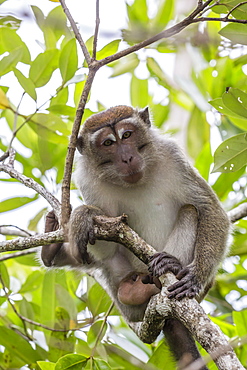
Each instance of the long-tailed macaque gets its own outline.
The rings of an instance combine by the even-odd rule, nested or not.
[[[211,188],[189,163],[173,140],[162,135],[151,125],[148,109],[137,110],[127,106],[117,106],[92,116],[85,122],[78,138],[77,149],[81,155],[77,164],[76,181],[86,205],[82,205],[73,211],[69,224],[69,243],[51,245],[42,248],[42,259],[46,266],[58,266],[70,265],[89,273],[101,284],[111,297],[122,314],[128,322],[141,321],[150,297],[160,291],[158,277],[168,271],[173,272],[179,280],[168,289],[170,298],[179,299],[196,297],[200,302],[211,286],[219,264],[225,256],[229,227],[228,218]],[[144,240],[158,251],[150,260],[148,267],[124,247],[115,243],[95,240],[93,229],[93,216],[101,214],[112,216],[127,214],[129,224]],[[188,331],[178,320],[168,319],[165,324],[164,331],[168,343],[178,362],[186,355],[190,362],[199,357],[196,346]],[[48,217],[46,231],[54,230],[56,221],[53,212]]]

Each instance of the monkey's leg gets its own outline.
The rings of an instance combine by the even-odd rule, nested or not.
[[[52,243],[52,244],[45,246],[42,247],[41,256],[45,266],[50,267],[55,256],[61,248],[63,244],[64,243]],[[53,231],[55,231],[59,228],[59,224],[57,219],[53,210],[46,215],[45,226],[45,233]]]
[[[191,336],[189,332],[181,322],[176,319],[171,318],[166,320],[163,330],[168,345],[169,345],[170,349],[179,365],[182,369],[184,366],[188,365],[197,359],[201,357],[194,340]],[[203,366],[200,370],[208,370],[207,366]]]

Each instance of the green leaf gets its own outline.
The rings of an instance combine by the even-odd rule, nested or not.
[[[133,72],[133,71],[139,64],[139,60],[136,54],[131,54],[122,59],[121,59],[115,62],[109,64],[108,66],[112,68],[113,70],[113,72],[110,77],[115,77],[126,73]]]
[[[29,76],[37,88],[45,85],[50,79],[54,70],[58,67],[58,63],[59,51],[56,49],[46,50],[45,52],[38,55],[31,65]]]
[[[37,226],[39,222],[46,213],[47,213],[48,209],[46,206],[45,208],[41,209],[29,222],[28,226],[28,230],[38,232],[38,228]]]
[[[222,99],[225,106],[236,114],[242,117],[247,118],[247,94],[242,91],[238,89],[233,88],[229,88],[229,90],[223,94]]]
[[[213,7],[213,11],[218,14],[226,14],[235,7],[235,6],[240,4],[240,1],[238,0],[230,0],[224,1],[226,0],[222,0],[218,3],[220,4]],[[247,16],[247,4],[242,4],[236,8],[231,14],[236,18],[238,19],[242,19],[246,20]]]
[[[48,108],[47,110],[58,115],[67,116],[71,119],[73,120],[75,116],[76,112],[76,108],[63,104],[56,104],[58,105],[53,105]]]
[[[143,108],[147,106],[149,101],[148,88],[148,79],[142,79],[144,80],[139,79],[134,75],[133,74],[131,81],[131,92],[130,90],[131,97],[131,103],[134,107],[138,107]]]
[[[98,341],[100,342],[103,338],[105,334],[107,329],[107,324],[103,321],[105,320],[98,320],[92,324],[88,332],[87,337],[87,342],[91,349],[92,348],[95,346],[97,340]],[[102,325],[104,325],[103,327],[103,331],[102,329]]]
[[[170,20],[171,19],[174,8],[174,1],[172,0],[161,0],[160,3],[157,14],[156,15],[152,22],[156,30],[157,29],[164,29],[167,24]]]
[[[232,23],[230,24],[229,24],[220,30],[219,33],[220,35],[225,37],[232,41],[235,44],[242,44],[247,45],[247,26],[246,24]]]
[[[40,319],[42,323],[51,327],[55,326],[54,325],[55,319],[55,310],[56,306],[55,301],[55,277],[56,271],[48,271],[44,276],[43,284],[42,289],[42,295],[41,302],[42,300]]]
[[[206,142],[202,150],[199,154],[196,159],[195,166],[198,170],[203,178],[207,181],[209,176],[211,164],[213,160],[213,158],[211,152],[210,141]]]
[[[62,35],[66,35],[67,33],[71,34],[67,26],[67,19],[65,14],[61,6],[56,6],[56,7],[52,9],[45,19],[43,27],[43,29],[44,33],[48,29],[53,31],[56,40],[59,40]]]
[[[94,283],[91,288],[88,289],[88,306],[93,315],[93,316],[97,316],[107,311],[111,305],[111,301],[109,297],[105,291],[98,283]]]
[[[83,369],[86,366],[88,359],[87,357],[77,354],[69,354],[60,358],[57,362],[55,368],[55,370],[79,370]]]
[[[112,368],[106,361],[99,359],[95,359],[94,357],[93,362],[93,369],[98,370],[111,370]]]
[[[0,90],[0,109],[5,109],[9,107],[10,107],[9,102],[5,94],[5,93],[1,87]]]
[[[61,89],[57,89],[58,92],[56,96],[52,98],[50,104],[50,108],[53,105],[66,105],[66,104],[68,100],[68,87],[65,87],[60,90]]]
[[[133,24],[142,24],[146,26],[149,21],[148,14],[148,9],[146,0],[135,0],[132,5],[128,5],[127,3],[127,8],[128,16],[130,20]]]
[[[68,139],[67,135],[71,132],[63,120],[57,116],[51,113],[50,114],[38,113],[32,117],[32,120],[28,124],[34,131],[38,136],[53,143],[68,144]]]
[[[160,84],[166,88],[169,88],[169,85],[167,81],[167,78],[163,70],[154,58],[150,57],[148,57],[147,60],[147,67],[152,77],[154,77],[157,79],[158,79],[159,84]]]
[[[40,369],[43,370],[54,370],[56,365],[55,363],[44,361],[37,361],[37,363]]]
[[[240,169],[247,164],[247,133],[242,133],[224,141],[216,150],[214,155],[215,161],[214,167],[212,172],[234,172]]]
[[[9,289],[10,278],[9,277],[8,271],[5,264],[3,263],[5,262],[1,262],[0,265],[0,272],[1,278],[4,284],[4,286],[8,288]]]
[[[103,47],[98,53],[97,51],[97,59],[100,60],[106,57],[116,53],[118,50],[119,44],[121,40],[120,39],[116,39]]]
[[[177,368],[175,362],[173,358],[170,350],[167,344],[166,344],[163,340],[155,350],[153,354],[149,360],[148,363],[149,364],[155,365],[158,368],[163,368],[165,362],[166,366],[166,370],[174,370]]]
[[[37,193],[34,197],[18,197],[10,198],[5,200],[0,203],[0,212],[4,212],[21,207],[31,202],[35,201],[38,197]]]
[[[69,80],[73,77],[78,67],[78,60],[77,51],[76,40],[72,39],[66,43],[62,49],[60,54],[59,61],[59,68],[62,76],[63,82],[63,84]]]
[[[201,151],[204,145],[208,142],[209,142],[210,134],[210,127],[206,120],[205,115],[204,113],[195,106],[194,110],[193,110],[188,124],[187,143],[188,152],[192,158],[196,158]]]
[[[34,271],[29,275],[19,291],[19,293],[23,294],[24,293],[30,292],[34,290],[38,289],[43,281],[43,274],[39,271]]]
[[[19,48],[20,46],[22,49],[22,53],[21,57],[18,61],[28,64],[30,64],[31,60],[30,53],[25,43],[21,40],[20,36],[16,33],[16,31],[8,27],[0,27],[0,54],[4,54],[7,50],[7,52],[11,52]]]
[[[0,76],[2,76],[6,74],[12,70],[20,60],[23,54],[23,49],[22,47],[18,47],[18,48],[12,51],[10,51],[8,56],[3,57],[0,61]]]
[[[32,99],[36,101],[37,100],[37,96],[34,83],[33,83],[31,79],[24,76],[18,69],[14,68],[13,70],[15,75],[18,80],[20,84],[24,90]]]
[[[6,327],[0,326],[0,344],[4,346],[6,348],[14,355],[18,357],[18,359],[22,360],[23,361],[23,365],[33,363],[40,359],[40,356],[37,351],[32,348],[31,346],[22,336],[11,330]]]
[[[237,332],[240,337],[245,336],[246,336],[247,328],[247,310],[243,310],[240,312],[233,311],[232,314],[233,319],[234,323],[236,326]]]
[[[72,297],[68,292],[66,288],[65,288],[59,284],[56,284],[55,287],[56,296],[59,306],[60,306],[66,310],[69,313],[70,319],[76,322],[77,316],[77,311],[75,303],[75,301]]]
[[[240,115],[234,112],[227,107],[225,105],[222,98],[217,98],[209,102],[215,109],[219,111],[219,113],[233,117],[239,118],[243,118]]]
[[[39,7],[35,6],[32,5],[31,8],[33,12],[36,19],[36,21],[39,27],[42,29],[43,26],[45,21],[45,18],[43,13]]]

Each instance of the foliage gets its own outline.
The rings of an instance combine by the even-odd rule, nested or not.
[[[155,124],[167,133],[182,133],[187,152],[204,178],[209,180],[227,210],[245,201],[247,178],[245,168],[247,161],[247,77],[246,24],[231,23],[221,28],[221,22],[206,22],[203,29],[196,23],[171,39],[161,40],[139,52],[131,54],[110,64],[111,80],[125,76],[129,78],[129,97],[132,105],[141,107],[150,106]],[[84,277],[73,271],[43,271],[33,254],[1,261],[0,330],[0,369],[26,368],[47,370],[54,369],[149,369],[160,368],[173,369],[174,363],[168,360],[170,355],[165,344],[144,345],[127,327],[115,309],[110,310],[111,304],[109,297],[90,277]],[[86,64],[60,5],[55,3],[53,9],[45,16],[41,7],[31,6],[31,10],[44,42],[39,42],[39,51],[35,57],[30,53],[28,43],[18,35],[22,21],[15,15],[0,17],[0,78],[0,104],[1,120],[13,133],[17,164],[25,175],[48,188],[50,177],[54,190],[59,191],[63,173],[68,140],[87,73]],[[247,310],[246,292],[247,220],[241,220],[236,227],[231,255],[222,267],[215,286],[207,297],[214,320],[229,338],[246,336]],[[101,59],[161,31],[176,18],[176,0],[158,0],[155,12],[151,12],[150,5],[146,0],[136,0],[126,5],[127,26],[122,32],[123,40],[113,39],[106,43],[97,54],[97,59]],[[36,213],[31,214],[28,227],[32,231],[40,230],[39,222],[48,207],[37,203],[37,195],[21,197],[17,194],[3,200],[0,206],[3,221],[5,212],[19,208],[23,213],[23,206],[32,203],[36,206]],[[186,78],[175,68],[175,80],[171,80],[166,70],[166,61],[172,54],[181,64],[181,58],[191,65]],[[226,0],[211,8],[209,16],[216,18],[232,10],[239,2]],[[17,105],[13,103],[14,98],[9,89],[8,78],[23,93]],[[246,19],[247,4],[242,5],[229,14],[230,18]],[[236,351],[243,364],[247,362],[247,346],[239,346]],[[181,130],[181,119],[172,124],[172,117],[178,110],[182,117],[186,116],[187,126]],[[6,153],[9,144],[1,131],[0,149]],[[94,48],[91,36],[86,44],[90,52]],[[86,108],[83,120],[92,114],[92,109]],[[2,183],[12,183],[13,179],[3,176]],[[97,111],[105,108],[101,101],[97,101]],[[52,94],[47,95],[47,87],[52,85]],[[219,145],[212,157],[211,152],[215,145]],[[144,65],[145,72],[140,78],[140,71]],[[212,168],[217,175],[211,175]],[[212,363],[210,369],[216,369]]]

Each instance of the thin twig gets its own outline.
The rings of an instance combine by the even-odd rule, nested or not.
[[[228,13],[225,18],[226,18],[226,21],[229,17],[233,12],[234,11],[239,7],[245,4],[247,4],[247,1],[243,1],[245,2],[242,2],[234,6]]]
[[[85,107],[89,94],[97,69],[90,67],[89,72],[80,100],[76,113],[76,117],[74,123],[71,135],[66,158],[64,175],[62,183],[62,225],[65,226],[69,219],[71,209],[70,204],[70,186],[72,170],[73,163],[75,150],[82,117],[84,112]]]
[[[4,235],[21,236],[25,237],[26,236],[31,236],[33,235],[29,232],[15,225],[0,225],[0,234]]]
[[[67,17],[70,23],[76,38],[77,39],[82,50],[88,66],[91,64],[91,58],[86,46],[84,42],[76,24],[69,10],[66,5],[64,0],[59,0],[63,9],[63,10]]]
[[[22,257],[30,254],[37,253],[37,249],[35,246],[34,248],[30,248],[30,249],[19,252],[12,253],[10,254],[6,254],[1,257],[0,258],[0,262],[4,262],[5,261],[13,258]]]
[[[0,279],[6,298],[8,301],[15,314],[18,316],[23,323],[23,326],[27,337],[31,340],[33,340],[33,338],[29,335],[27,330],[26,323],[28,323],[41,328],[54,332],[62,332],[77,331],[81,329],[81,327],[74,328],[58,329],[52,328],[48,326],[32,320],[26,317],[19,313],[15,307],[15,306],[11,301],[9,293],[8,293],[3,280],[0,273]]]
[[[24,320],[21,314],[19,314],[14,305],[11,301],[5,285],[1,275],[1,272],[0,275],[0,282],[1,282],[4,293],[8,302],[17,316],[19,317],[23,324],[23,329],[24,327],[25,334],[29,340],[33,340],[33,338],[29,335],[26,324],[26,320]]]
[[[93,45],[93,50],[92,59],[95,60],[96,58],[97,46],[98,36],[100,20],[99,13],[99,0],[96,0],[96,14],[95,29]]]
[[[247,202],[241,204],[237,207],[233,209],[228,212],[228,216],[231,222],[233,223],[247,216]]]
[[[16,179],[25,185],[25,186],[34,190],[44,198],[45,198],[50,205],[51,205],[55,212],[58,217],[60,216],[60,204],[58,200],[49,192],[43,187],[32,179],[22,174],[21,174],[11,166],[9,165],[0,164],[0,172],[2,171],[10,175],[11,177]]]
[[[101,335],[103,331],[105,324],[106,326],[107,319],[111,312],[114,306],[114,303],[112,302],[104,317],[104,319],[101,326],[96,338],[96,340],[93,348],[92,349],[91,353],[91,357],[94,357],[94,355],[96,351],[98,344],[100,340]]]
[[[229,19],[225,17],[221,18],[213,17],[199,17],[201,18],[196,18],[191,21],[191,23],[205,22],[216,21],[231,23],[234,23],[247,24],[247,20],[234,19],[234,18]]]

